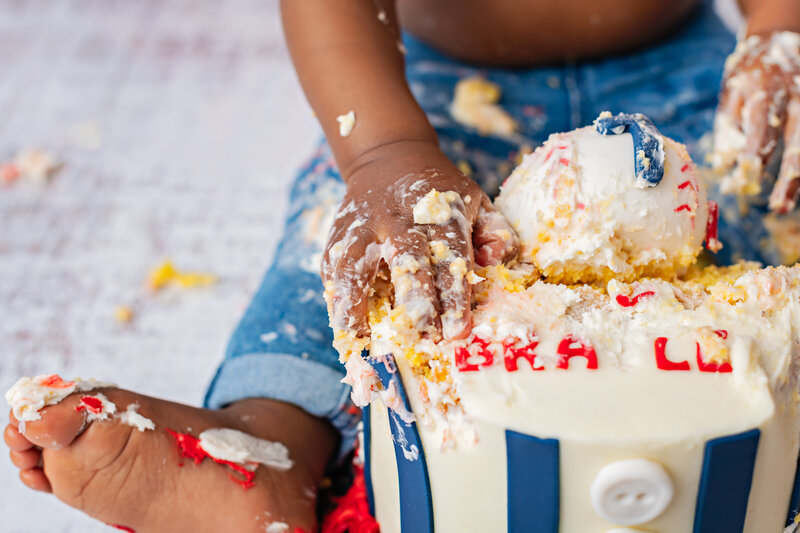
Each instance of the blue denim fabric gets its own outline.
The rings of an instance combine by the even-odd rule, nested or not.
[[[675,36],[638,53],[595,61],[521,70],[488,69],[466,65],[448,58],[407,36],[407,75],[412,90],[438,132],[442,149],[454,162],[465,161],[473,169],[473,177],[492,197],[512,168],[515,157],[521,145],[538,146],[551,132],[566,131],[590,123],[601,111],[646,113],[664,133],[686,144],[694,157],[701,157],[699,139],[711,130],[724,61],[736,42],[708,5],[703,5]],[[349,389],[339,382],[344,375],[333,348],[318,270],[320,257],[330,221],[345,190],[325,142],[298,175],[291,194],[289,217],[273,263],[230,341],[225,358],[209,388],[205,405],[215,408],[249,397],[267,397],[296,404],[315,416],[327,417],[342,434],[342,453],[352,449],[359,417],[349,400]],[[457,80],[477,73],[502,86],[501,105],[519,121],[519,135],[511,140],[484,136],[453,121],[448,110]],[[720,233],[727,250],[720,258],[723,263],[735,257],[765,260],[757,245],[763,235],[758,212],[745,221],[731,219],[721,220]]]

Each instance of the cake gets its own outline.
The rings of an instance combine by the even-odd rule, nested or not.
[[[668,276],[694,263],[706,235],[709,209],[705,191],[696,168],[684,147],[671,139],[660,137],[651,122],[643,116],[613,117],[608,112],[597,118],[596,125],[552,136],[543,147],[526,157],[504,184],[495,204],[518,232],[522,246],[520,260],[537,266],[551,283],[591,282],[611,277],[628,282],[644,276]]]
[[[387,287],[378,288],[370,301],[370,337],[364,354],[343,350],[355,399],[364,405],[363,456],[370,504],[383,532],[685,533],[781,532],[797,515],[800,486],[796,475],[798,460],[798,355],[800,351],[800,267],[761,268],[757,263],[702,267],[695,261],[703,243],[716,250],[714,205],[706,200],[703,184],[682,145],[664,137],[641,115],[602,115],[593,127],[554,136],[524,160],[505,184],[496,204],[518,230],[522,247],[519,263],[478,269],[473,275],[473,329],[468,339],[436,341],[415,331]]]

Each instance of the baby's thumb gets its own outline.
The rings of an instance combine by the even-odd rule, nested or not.
[[[495,265],[509,262],[517,257],[519,250],[519,240],[516,233],[504,216],[497,212],[487,197],[482,203],[477,219],[473,228],[473,241],[475,260],[478,265],[483,266]]]

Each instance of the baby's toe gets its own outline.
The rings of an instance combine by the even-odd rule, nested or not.
[[[20,471],[19,478],[29,488],[42,492],[52,492],[50,483],[44,473],[43,469],[39,467],[36,467]]]
[[[70,445],[75,438],[85,429],[87,422],[85,412],[76,409],[82,395],[74,394],[58,404],[46,407],[39,412],[41,419],[26,422],[23,433],[26,438],[39,447],[51,449],[60,449]]]
[[[4,433],[4,441],[10,450],[19,452],[28,450],[34,446],[34,445],[19,432],[18,428],[10,424],[6,426]]]
[[[30,449],[25,451],[11,451],[9,455],[12,462],[15,466],[21,470],[27,470],[39,466],[41,458],[41,451],[37,449]]]

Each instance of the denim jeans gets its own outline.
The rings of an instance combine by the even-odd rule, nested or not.
[[[540,145],[549,134],[590,124],[601,111],[644,113],[651,118],[664,134],[686,144],[694,158],[702,157],[702,140],[711,130],[724,61],[735,45],[735,38],[723,25],[707,3],[671,37],[637,53],[596,60],[527,69],[489,69],[462,64],[444,56],[416,40],[406,37],[407,75],[411,89],[437,131],[442,149],[455,163],[466,162],[472,170],[472,176],[492,197],[511,170],[520,145]],[[349,388],[340,382],[344,374],[333,347],[319,273],[319,262],[330,225],[345,189],[327,144],[323,141],[295,180],[291,193],[289,215],[274,262],[231,338],[224,359],[206,394],[206,405],[214,409],[244,398],[259,397],[275,399],[296,404],[311,414],[329,419],[342,435],[342,454],[352,449],[360,416],[349,399]],[[484,136],[453,121],[448,110],[457,80],[474,74],[483,76],[502,87],[501,106],[519,122],[519,133],[512,140]],[[775,254],[759,247],[763,242],[762,210],[752,208],[747,217],[729,216],[731,201],[717,197],[721,204],[720,238],[726,246],[717,261],[724,263],[740,258],[775,263]]]

